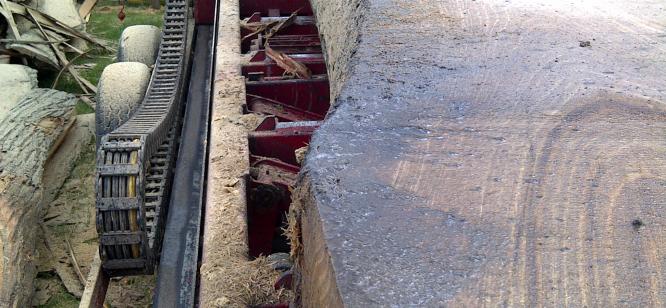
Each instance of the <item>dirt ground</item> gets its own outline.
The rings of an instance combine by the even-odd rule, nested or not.
[[[91,139],[56,198],[47,209],[42,226],[44,236],[38,244],[38,275],[35,283],[36,288],[32,305],[40,307],[72,307],[78,305],[78,297],[84,289],[75,271],[71,257],[73,253],[79,264],[83,277],[87,277],[89,268],[98,247],[95,223],[94,174],[95,141]],[[107,295],[107,303],[112,307],[149,307],[152,302],[152,293],[155,276],[142,276],[112,280]],[[68,241],[72,249],[68,249]]]

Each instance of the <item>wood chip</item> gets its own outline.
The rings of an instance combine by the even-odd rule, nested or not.
[[[295,20],[297,16],[297,13],[302,9],[297,9],[299,10],[294,11],[287,19],[283,20],[274,26],[273,26],[269,29],[268,30],[266,34],[266,39],[268,39],[283,29],[284,29],[291,25]]]
[[[264,32],[268,29],[269,29],[278,24],[278,22],[276,21],[266,23],[258,22],[247,23],[241,22],[241,27],[242,27],[253,32],[245,36],[241,39],[241,41],[245,41],[247,39],[256,35]]]
[[[248,30],[253,32],[241,38],[241,41],[244,41],[249,38],[261,33],[266,33],[266,39],[270,38],[280,31],[286,28],[291,25],[296,20],[297,14],[301,9],[299,9],[294,12],[287,18],[283,20],[279,21],[259,22],[249,22],[248,19],[241,21],[241,27]]]
[[[96,0],[87,0],[80,6],[79,10],[79,14],[85,21],[88,18],[98,1]]]
[[[286,73],[290,74],[302,79],[311,79],[312,75],[311,71],[303,64],[294,60],[286,54],[276,50],[273,50],[267,43],[265,46],[265,51],[267,56],[275,61],[278,66],[284,69]]]

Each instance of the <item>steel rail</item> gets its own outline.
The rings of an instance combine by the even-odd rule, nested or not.
[[[214,26],[197,26],[193,65],[190,80],[178,157],[174,175],[169,209],[164,236],[153,307],[195,307],[198,276],[199,247],[202,213],[204,201],[209,120],[212,82],[215,33]]]

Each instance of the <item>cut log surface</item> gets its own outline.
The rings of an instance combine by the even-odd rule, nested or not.
[[[324,16],[322,12],[338,12],[338,16],[353,16],[356,7],[363,17],[357,51],[344,61],[328,43],[329,72],[331,61],[352,63],[348,77],[333,70],[333,89],[340,89],[337,108],[313,138],[305,165],[307,189],[299,195],[306,204],[303,217],[303,250],[300,263],[302,300],[307,307],[339,302],[349,307],[393,306],[486,306],[663,307],[666,303],[666,29],[666,3],[662,1],[452,0],[368,0],[345,8],[326,0],[312,0],[324,39],[329,42],[357,35],[345,26],[349,20]],[[332,290],[333,296],[320,290]]]
[[[40,231],[38,224],[43,204],[42,195],[44,191],[42,177],[45,163],[65,132],[72,122],[73,108],[78,100],[72,95],[59,91],[44,89],[35,89],[18,103],[0,123],[0,228],[1,254],[0,307],[30,307],[30,295],[33,290],[32,284],[35,274],[34,256],[36,233]]]

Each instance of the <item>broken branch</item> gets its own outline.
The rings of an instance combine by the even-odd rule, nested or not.
[[[277,20],[272,22],[264,23],[259,22],[247,23],[241,22],[241,27],[242,27],[249,30],[253,32],[245,36],[241,39],[242,42],[249,38],[254,36],[265,31],[273,26],[278,24]]]
[[[55,41],[27,40],[7,39],[0,39],[0,43],[25,44],[52,44],[63,43],[67,41],[61,40]]]
[[[78,83],[80,87],[86,94],[90,93],[89,90],[96,94],[97,88],[85,79],[81,77],[75,69],[69,65],[69,62],[63,52],[59,50],[56,44],[50,44],[51,47],[61,63],[65,67]],[[49,40],[49,37],[41,25],[36,19],[32,9],[26,8],[27,13],[31,17],[38,27],[41,33],[46,40]]]
[[[73,264],[74,269],[82,285],[85,286],[86,284],[86,280],[81,270],[75,254],[71,244],[69,240],[65,238],[69,254]]]
[[[16,14],[24,16],[28,18],[32,17],[33,22],[37,24],[40,28],[45,28],[70,37],[74,37],[82,39],[100,47],[112,53],[112,49],[88,34],[75,29],[68,26],[54,18],[48,15],[32,9],[24,5],[18,3],[8,2],[5,0],[0,0],[0,4],[3,4],[4,10],[0,12],[7,15]],[[20,39],[20,36],[15,38]]]
[[[297,13],[303,8],[299,8],[299,9],[295,11],[286,19],[281,21],[276,25],[270,28],[266,34],[266,38],[267,40],[278,32],[285,28],[289,26],[293,23],[297,16]]]
[[[311,79],[312,75],[311,71],[303,64],[294,60],[286,54],[276,50],[273,50],[267,43],[265,46],[265,51],[267,56],[276,62],[277,65],[282,68],[288,73],[298,77],[302,79]]]
[[[90,51],[87,51],[83,53],[78,55],[75,57],[65,65],[62,67],[54,80],[52,84],[52,89],[56,89],[55,88],[58,83],[61,76],[63,72],[71,66],[74,61],[88,53]]]
[[[279,21],[276,20],[267,22],[249,22],[248,19],[241,21],[241,27],[248,30],[253,32],[241,38],[242,42],[251,37],[260,33],[266,33],[266,39],[271,37],[280,31],[289,26],[296,20],[297,14],[302,8],[295,11],[287,18],[283,20]]]

